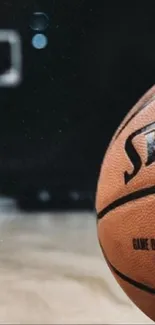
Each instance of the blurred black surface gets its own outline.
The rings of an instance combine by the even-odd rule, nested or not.
[[[93,208],[97,178],[105,150],[113,133],[123,117],[131,107],[148,88],[153,85],[155,77],[155,54],[154,35],[155,31],[154,12],[154,2],[140,2],[129,4],[123,1],[85,0],[40,0],[2,1],[0,12],[0,29],[14,29],[21,35],[23,77],[21,85],[11,88],[0,88],[0,105],[1,109],[0,130],[0,193],[18,198],[21,207],[38,209],[45,208],[51,209],[86,208]],[[31,29],[34,12],[44,12],[49,18],[48,25],[43,32],[48,39],[48,45],[45,49],[37,50],[32,45],[32,37],[38,32]],[[8,66],[8,60],[0,53],[0,60]],[[37,193],[44,192],[48,193],[49,197],[42,197]],[[4,68],[0,66],[0,73]]]

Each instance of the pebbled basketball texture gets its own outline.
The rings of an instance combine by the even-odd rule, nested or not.
[[[101,168],[97,187],[96,200],[96,209],[98,218],[97,227],[99,242],[105,258],[114,276],[122,288],[133,302],[148,316],[155,321],[155,86],[153,86],[138,102],[127,115],[114,135],[110,143],[104,158]]]

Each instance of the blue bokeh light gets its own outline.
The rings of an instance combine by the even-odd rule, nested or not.
[[[47,46],[48,42],[48,41],[47,37],[43,34],[39,34],[41,33],[37,34],[34,36],[33,36],[32,40],[32,44],[34,48],[39,49],[43,49]]]

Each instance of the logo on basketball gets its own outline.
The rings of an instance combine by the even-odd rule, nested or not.
[[[126,185],[129,181],[130,181],[137,175],[141,168],[143,163],[142,159],[134,146],[132,142],[133,140],[137,135],[144,134],[146,143],[147,157],[147,159],[144,166],[148,166],[155,162],[155,122],[152,123],[132,133],[127,139],[125,143],[125,150],[129,160],[130,160],[133,166],[133,170],[131,174],[127,171],[124,172],[124,180]]]

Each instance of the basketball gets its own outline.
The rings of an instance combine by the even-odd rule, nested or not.
[[[101,168],[97,188],[96,197],[97,229],[99,242],[106,261],[109,267],[117,281],[128,296],[145,314],[155,321],[155,85],[138,101],[125,118],[115,133],[105,154]]]

